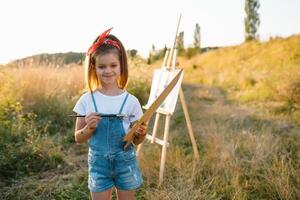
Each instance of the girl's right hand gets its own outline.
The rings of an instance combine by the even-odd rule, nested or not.
[[[90,130],[94,131],[97,127],[98,124],[101,120],[101,116],[100,118],[99,113],[95,112],[93,112],[91,113],[85,117],[85,121],[87,125],[87,128]]]

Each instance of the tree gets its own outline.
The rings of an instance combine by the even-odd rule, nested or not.
[[[155,46],[156,45],[152,44],[151,51],[149,52],[149,56],[147,60],[147,64],[150,64],[154,62],[155,60],[155,55],[156,49],[155,51]]]
[[[130,57],[134,58],[137,54],[139,52],[135,49],[131,49],[130,51],[129,49],[129,53]]]
[[[194,33],[194,48],[199,49],[200,49],[201,45],[200,47],[200,41],[201,37],[200,32],[200,28],[199,24],[196,24],[195,30]]]
[[[245,41],[249,41],[251,40],[258,39],[258,33],[257,35],[258,28],[260,24],[259,13],[258,15],[258,10],[260,6],[259,0],[245,0],[245,8],[246,16],[244,20],[245,30]]]
[[[153,43],[152,46],[151,50],[154,54],[155,50],[155,45]]]
[[[165,44],[164,48],[158,51],[156,57],[157,60],[162,59],[163,59],[165,55],[167,50],[167,46]]]
[[[177,38],[176,47],[178,51],[178,54],[182,54],[184,51],[184,32],[180,32]]]

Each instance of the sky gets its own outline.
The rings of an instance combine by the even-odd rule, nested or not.
[[[153,44],[156,49],[162,48],[166,45],[170,49],[174,41],[177,24],[180,14],[182,16],[178,32],[184,31],[184,43],[186,47],[192,45],[195,27],[198,22],[201,28],[201,47],[238,45],[244,41],[244,19],[245,15],[244,8],[245,0],[126,0],[29,0],[0,0],[0,64],[4,64],[12,60],[42,53],[77,52],[86,52],[88,48],[96,37],[106,29],[113,27],[112,34],[116,35],[122,42],[126,49],[136,49],[142,57],[147,57]],[[260,15],[260,25],[258,33],[263,42],[274,36],[287,37],[294,34],[300,34],[300,0],[260,0],[260,7],[258,11]]]

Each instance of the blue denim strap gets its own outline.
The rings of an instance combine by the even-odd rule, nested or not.
[[[98,113],[97,107],[94,97],[93,92],[91,92],[91,94],[94,106],[96,112]]]
[[[124,100],[120,109],[119,114],[122,114],[122,111],[127,99],[129,95],[128,92]]]

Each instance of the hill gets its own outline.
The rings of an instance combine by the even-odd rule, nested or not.
[[[297,121],[300,121],[300,44],[300,35],[294,35],[287,38],[273,38],[266,42],[262,42],[254,41],[235,46],[221,48],[198,54],[189,59],[184,56],[178,58],[179,65],[185,69],[184,82],[194,84],[200,84],[218,87],[225,91],[228,96],[234,101],[266,107],[268,111],[279,114],[287,114]],[[161,60],[152,65],[152,69],[161,66]]]
[[[81,65],[84,59],[85,55],[84,53],[76,52],[68,52],[66,53],[59,53],[49,54],[47,53],[39,54],[15,60],[9,63],[8,65],[13,66],[19,67],[40,66],[53,66],[57,67],[58,66],[62,66],[72,64]]]
[[[193,79],[192,82],[222,85],[237,90],[241,90],[247,86],[247,85],[241,83],[253,78],[253,86],[268,78],[272,77],[277,74],[282,74],[282,71],[288,71],[292,73],[297,72],[300,62],[300,34],[286,38],[278,38],[272,39],[266,42],[259,42],[255,41],[249,42],[236,46],[221,48],[217,50],[210,51],[206,53],[195,56],[190,59],[181,58],[180,63],[189,73]]]

